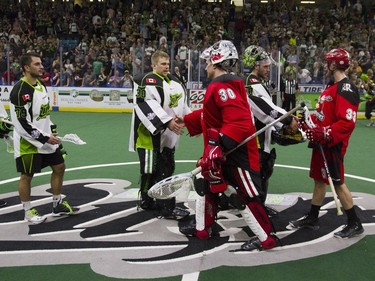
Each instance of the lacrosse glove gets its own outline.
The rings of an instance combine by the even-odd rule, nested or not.
[[[226,161],[222,150],[219,143],[220,136],[218,130],[211,128],[207,130],[208,144],[205,148],[203,156],[200,165],[202,168],[202,175],[209,183],[211,192],[216,193],[224,192],[227,189],[227,185],[224,179],[221,166],[222,163]]]
[[[321,145],[327,144],[332,141],[331,130],[330,126],[324,127],[318,126],[314,128],[309,128],[309,129],[304,132],[306,132],[306,136],[309,141],[314,144],[323,144]]]

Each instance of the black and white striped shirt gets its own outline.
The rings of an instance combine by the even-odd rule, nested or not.
[[[287,79],[284,83],[284,93],[287,94],[295,94],[297,89],[299,88],[298,84],[296,80],[289,80]]]

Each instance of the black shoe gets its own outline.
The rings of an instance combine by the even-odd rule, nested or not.
[[[246,242],[242,245],[241,246],[241,250],[246,251],[251,251],[256,250],[260,251],[263,250],[261,243],[259,239],[260,238],[255,237]]]
[[[144,198],[146,199],[142,199],[139,204],[139,207],[144,210],[153,210],[157,209],[156,204],[153,198]]]
[[[162,210],[161,212],[161,216],[166,219],[170,219],[179,220],[183,219],[190,215],[190,212],[187,210],[176,206],[172,211],[168,210]]]
[[[57,206],[53,208],[52,216],[72,215],[76,215],[76,214],[79,210],[79,208],[70,206],[70,205],[67,201],[63,200],[65,201],[61,201]]]
[[[3,200],[0,200],[0,208],[2,208],[6,206],[7,206],[7,202]]]
[[[364,231],[362,224],[358,221],[357,222],[350,224],[346,225],[341,231],[334,233],[334,237],[339,238],[351,238],[358,235],[362,234]]]
[[[289,224],[294,228],[308,228],[313,230],[317,230],[319,229],[318,220],[320,219],[311,216],[309,215],[305,215],[304,217],[298,220],[290,221]]]
[[[279,213],[278,211],[273,208],[269,207],[270,206],[265,206],[266,214],[267,212],[268,217],[273,218],[271,217],[276,217]]]
[[[190,223],[179,227],[179,231],[186,236],[191,237],[195,237],[196,235],[196,223],[195,221]]]
[[[277,246],[281,246],[281,242],[279,238],[274,234],[270,234],[266,240],[262,243],[259,239],[258,237],[254,237],[249,240],[242,245],[241,246],[241,250],[244,251],[252,251],[256,250],[261,251],[271,249]]]

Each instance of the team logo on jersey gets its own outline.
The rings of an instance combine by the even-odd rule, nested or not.
[[[152,120],[156,117],[156,114],[154,113],[148,113],[147,115],[147,119],[151,121]]]
[[[178,94],[170,95],[170,101],[168,105],[169,108],[174,108],[178,107],[178,103],[180,99],[181,99],[183,95],[180,93]]]
[[[156,83],[156,79],[152,78],[146,78],[146,83],[151,84],[155,84]]]
[[[31,137],[35,139],[38,139],[40,135],[40,132],[37,130],[32,130],[31,133]]]
[[[351,84],[349,83],[344,83],[342,86],[342,90],[345,91],[353,92],[353,90],[351,88]]]
[[[21,96],[23,97],[22,98],[24,102],[31,101],[31,96],[29,94],[25,94]]]
[[[273,117],[271,118],[276,119],[278,115],[278,111],[276,110],[272,110],[270,113],[270,117]]]
[[[331,96],[327,95],[323,95],[319,97],[318,101],[321,105],[324,101],[330,102],[334,100],[333,99]]]
[[[40,112],[38,118],[37,116],[37,120],[44,119],[48,116],[50,115],[50,108],[49,110],[50,106],[48,102],[47,104],[41,106],[40,108]]]

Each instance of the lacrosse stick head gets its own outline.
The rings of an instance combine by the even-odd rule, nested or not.
[[[77,145],[83,145],[87,143],[81,139],[78,135],[74,134],[67,134],[62,137],[57,137],[62,141],[64,141],[73,143]]]
[[[191,173],[183,173],[185,174],[180,174],[169,177],[155,184],[149,189],[148,194],[151,197],[157,199],[169,199],[175,197],[186,198],[193,186],[193,182]]]

